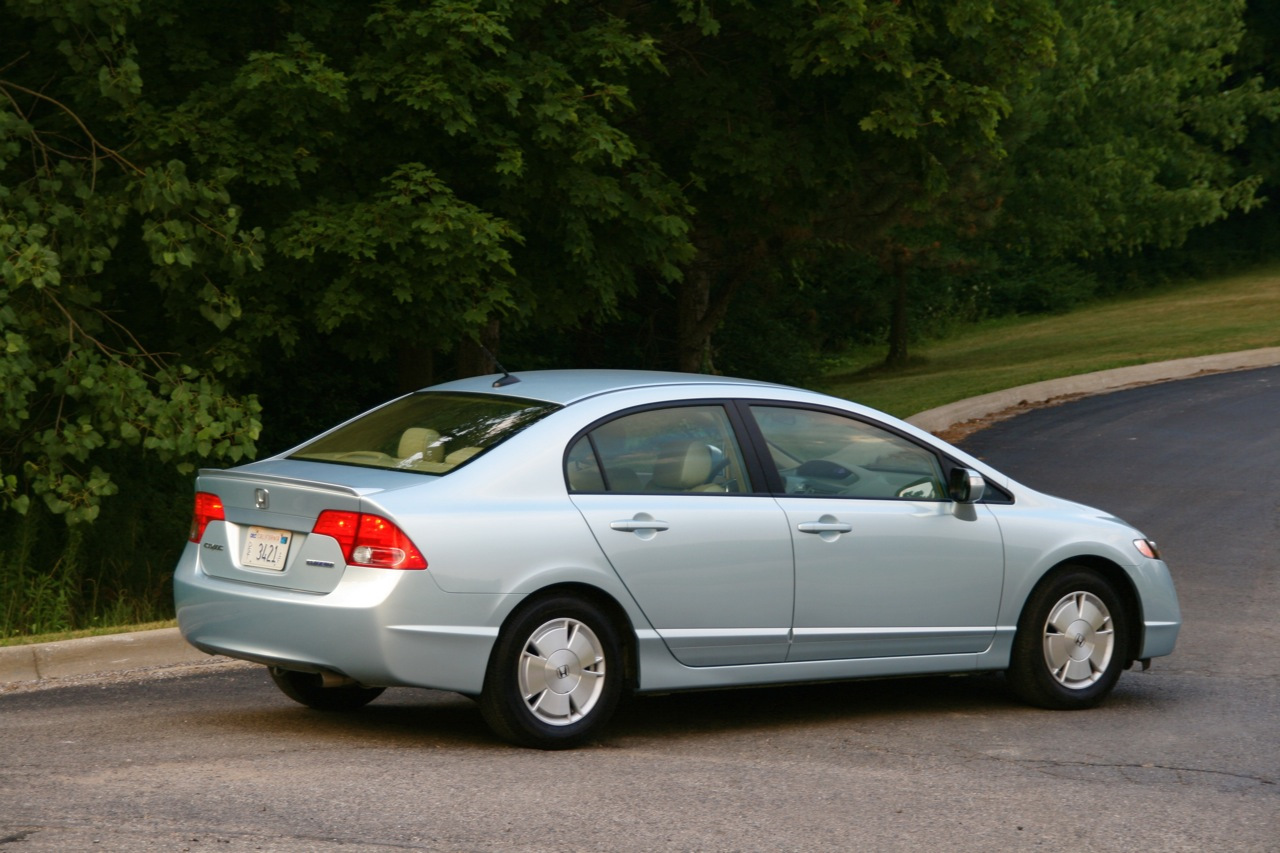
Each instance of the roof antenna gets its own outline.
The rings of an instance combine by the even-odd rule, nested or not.
[[[476,339],[475,343],[503,375],[498,379],[493,382],[491,387],[496,388],[503,387],[520,382],[519,378],[513,375],[500,363],[496,357],[490,350]]]

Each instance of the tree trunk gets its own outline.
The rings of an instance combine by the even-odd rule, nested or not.
[[[707,323],[710,305],[711,279],[710,271],[704,266],[696,265],[690,269],[678,292],[677,303],[678,320],[677,327],[677,369],[691,373],[708,372],[712,370],[710,352],[711,331]]]
[[[456,361],[458,378],[495,373],[501,373],[502,369],[496,364],[500,338],[500,321],[496,318],[491,318],[480,332],[478,340],[464,339],[459,343]]]
[[[755,267],[768,252],[763,242],[743,248],[725,249],[725,241],[695,238],[693,242],[697,248],[697,258],[688,268],[677,294],[677,368],[683,372],[714,373],[711,339],[725,317],[737,292],[752,274]]]
[[[889,350],[884,364],[891,367],[904,367],[908,360],[908,311],[909,265],[904,251],[895,255],[893,266],[893,273],[895,281],[895,290],[889,330]]]

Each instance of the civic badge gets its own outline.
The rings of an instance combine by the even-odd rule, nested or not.
[[[255,491],[255,505],[257,509],[264,510],[269,509],[269,493],[267,489],[261,488],[257,488]]]

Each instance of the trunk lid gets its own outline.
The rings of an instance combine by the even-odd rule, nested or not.
[[[223,503],[226,520],[209,522],[200,544],[200,563],[206,575],[241,582],[320,594],[333,591],[347,567],[337,541],[330,536],[309,534],[323,510],[362,511],[362,497],[382,490],[357,487],[259,472],[204,470],[200,471],[196,490],[216,494]]]

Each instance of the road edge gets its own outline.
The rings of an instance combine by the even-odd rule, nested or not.
[[[157,667],[163,667],[209,661],[210,657],[186,643],[177,627],[150,630],[25,645],[0,647],[0,688],[16,683],[47,682],[94,674]]]
[[[1087,396],[1097,396],[1131,388],[1200,376],[1280,365],[1280,346],[1252,350],[1129,366],[1033,383],[966,399],[911,415],[904,420],[917,427],[953,440],[998,420],[1014,416],[1025,409]]]

